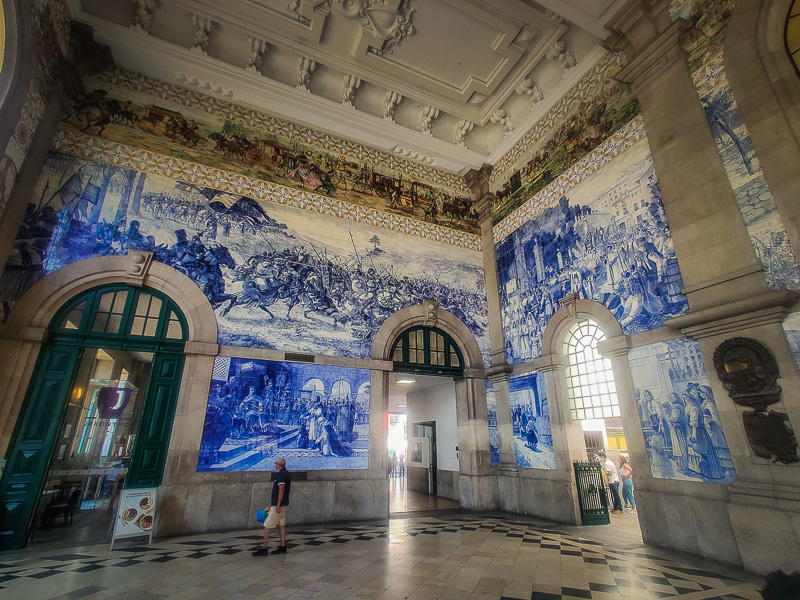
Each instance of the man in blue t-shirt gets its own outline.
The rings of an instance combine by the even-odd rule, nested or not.
[[[278,458],[275,462],[275,475],[273,481],[270,512],[264,524],[264,539],[262,544],[252,555],[257,556],[265,556],[269,554],[268,541],[271,530],[277,526],[279,529],[281,544],[272,554],[287,554],[285,523],[289,507],[289,499],[291,484],[291,477],[286,467],[286,458]]]

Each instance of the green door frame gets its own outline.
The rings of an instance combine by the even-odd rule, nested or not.
[[[413,326],[403,331],[392,344],[391,355],[395,372],[402,372],[426,375],[457,377],[462,377],[465,366],[462,352],[458,345],[452,337],[439,328],[422,326]]]
[[[183,352],[188,330],[185,317],[175,303],[165,295],[150,288],[111,284],[94,288],[70,300],[55,315],[48,330],[48,337],[41,350],[5,457],[7,461],[0,484],[0,550],[16,549],[26,546],[29,526],[43,486],[55,439],[84,348],[123,349],[155,353],[125,488],[158,486],[161,482],[184,362]],[[160,301],[160,308],[149,308],[156,303],[147,303],[147,294]],[[138,336],[131,333],[132,328],[141,332]],[[110,296],[112,307],[104,312],[107,307]]]

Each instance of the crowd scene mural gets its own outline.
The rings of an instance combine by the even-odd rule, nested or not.
[[[472,233],[478,233],[477,216],[472,209],[472,199],[465,193],[434,186],[420,178],[399,171],[402,161],[394,161],[392,169],[373,163],[369,155],[346,157],[336,151],[336,144],[329,140],[325,149],[312,147],[299,137],[288,137],[236,121],[231,111],[223,107],[212,114],[201,107],[183,106],[162,97],[164,90],[154,90],[155,98],[103,79],[89,79],[85,82],[88,92],[61,125],[62,130],[79,132],[171,156],[245,175],[266,181],[330,196],[352,203]],[[300,126],[289,127],[290,132],[299,133]],[[268,125],[276,119],[261,117]]]
[[[507,356],[512,364],[524,363],[540,355],[542,334],[549,320],[559,307],[559,299],[570,293],[601,303],[614,314],[627,335],[659,327],[665,319],[681,314],[688,308],[685,297],[681,294],[682,282],[646,142],[641,142],[614,160],[610,165],[577,186],[566,196],[496,244],[496,255]]]
[[[368,465],[370,387],[368,370],[297,363],[277,362],[225,357],[215,357],[213,372],[200,449],[197,471],[272,471],[275,457],[285,457],[295,470],[337,469],[365,469]]]
[[[555,456],[550,426],[550,418],[545,379],[542,373],[532,372],[510,378],[509,383],[512,422],[517,463],[520,468],[555,469]]]
[[[180,271],[198,284],[217,313],[220,343],[355,357],[370,357],[372,338],[386,316],[430,297],[465,323],[488,356],[486,295],[480,253],[416,238],[410,245],[401,233],[360,225],[356,230],[349,221],[178,182],[161,176],[51,153],[21,226],[0,285],[0,295],[6,315],[14,301],[39,278],[63,266],[88,257],[124,254],[130,248],[152,252],[156,259]]]
[[[735,471],[714,398],[700,354],[699,343],[689,338],[683,338],[632,349],[629,358],[639,414],[653,477],[682,480],[698,480],[716,483],[731,483],[735,478]]]

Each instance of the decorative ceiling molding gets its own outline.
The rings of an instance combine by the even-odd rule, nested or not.
[[[97,39],[111,46],[117,64],[165,80],[174,80],[175,73],[185,73],[190,85],[224,95],[233,89],[237,101],[304,124],[365,142],[389,153],[396,145],[433,158],[435,166],[460,173],[476,168],[521,138],[532,114],[538,114],[565,80],[573,82],[598,39],[575,25],[558,6],[568,6],[590,20],[616,6],[618,0],[561,0],[552,3],[529,0],[224,0],[66,0],[76,20],[93,28]],[[498,137],[495,122],[503,125],[504,135]]]
[[[131,29],[82,13],[79,18],[94,28],[96,41],[105,44],[114,43],[115,61],[130,71],[147,72],[152,78],[167,81],[174,80],[174,72],[205,73],[207,79],[227,88],[236,90],[237,102],[281,118],[298,122],[343,138],[356,140],[380,150],[388,152],[397,144],[424,152],[434,158],[436,168],[459,174],[486,162],[486,156],[465,148],[456,147],[451,140],[443,140],[422,134],[418,131],[398,126],[379,118],[304,92],[241,68],[234,70],[228,64]]]
[[[469,195],[469,191],[462,177],[435,167],[399,158],[394,155],[394,148],[399,145],[395,142],[384,151],[299,125],[295,122],[278,118],[272,114],[255,111],[213,96],[206,95],[116,67],[86,79],[92,85],[115,85],[136,92],[171,102],[218,117],[223,114],[225,119],[240,125],[258,129],[265,132],[296,139],[310,146],[322,149],[358,163],[367,162],[392,171],[400,170],[418,180],[436,185],[459,194]],[[337,105],[337,109],[348,115],[348,110]],[[375,119],[379,124],[383,121]]]
[[[570,70],[559,86],[552,90],[523,123],[518,124],[517,130],[525,133],[518,137],[509,136],[490,156],[488,162],[494,166],[491,177],[491,182],[493,186],[507,179],[525,158],[566,115],[577,107],[581,102],[589,100],[601,83],[622,65],[624,58],[621,53],[611,54],[597,46],[584,60],[583,63]]]

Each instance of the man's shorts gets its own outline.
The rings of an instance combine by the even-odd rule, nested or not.
[[[268,516],[264,524],[264,529],[271,529],[280,526],[285,526],[286,522],[286,517],[289,507],[290,506],[282,506],[279,514],[276,506],[272,506]]]

